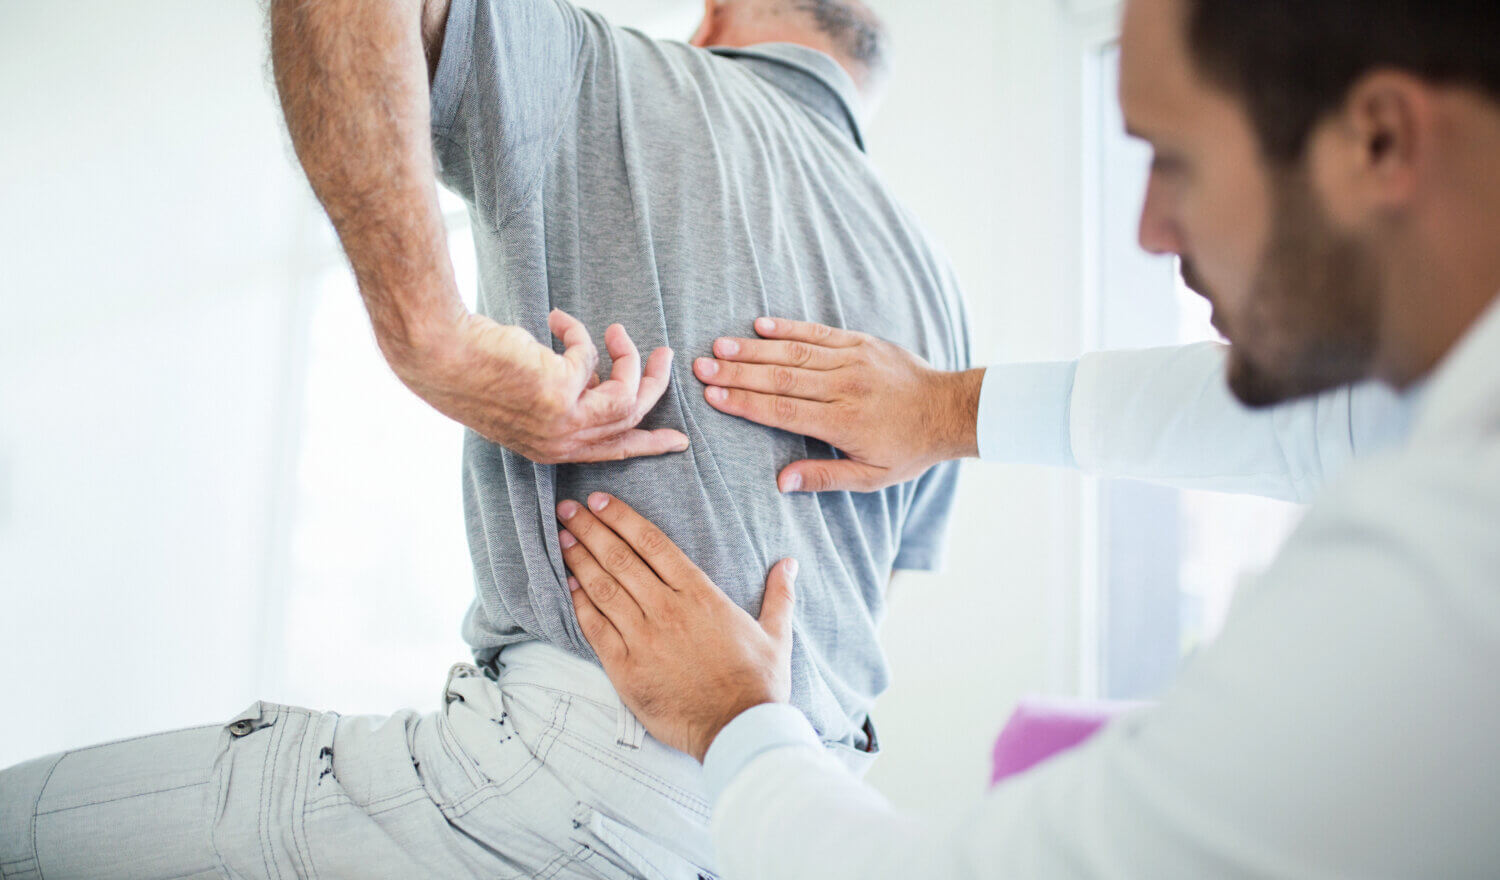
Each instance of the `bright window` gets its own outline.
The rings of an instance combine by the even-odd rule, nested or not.
[[[1296,520],[1300,508],[1282,502],[1197,491],[1185,492],[1137,483],[1106,481],[1092,486],[1094,562],[1083,587],[1096,593],[1086,625],[1098,635],[1085,664],[1095,677],[1088,689],[1111,698],[1147,698],[1157,694],[1171,681],[1184,657],[1217,633],[1234,590],[1242,579],[1265,566]],[[1090,59],[1085,112],[1089,130],[1084,215],[1093,263],[1089,285],[1089,348],[1139,348],[1218,339],[1210,325],[1208,304],[1182,284],[1175,259],[1148,256],[1136,244],[1136,230],[1150,158],[1147,147],[1126,137],[1117,99],[1119,52],[1112,42]]]

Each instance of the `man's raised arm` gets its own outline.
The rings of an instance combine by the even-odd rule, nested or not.
[[[609,380],[599,384],[595,372],[598,354],[584,325],[560,311],[552,312],[548,326],[566,347],[561,356],[523,330],[469,313],[458,294],[434,181],[428,88],[442,47],[448,0],[271,0],[271,51],[276,83],[291,138],[313,190],[326,209],[347,254],[386,359],[403,382],[436,409],[498,443],[540,462],[605,460],[685,450],[688,438],[678,432],[633,429],[665,392],[670,373],[671,350],[657,349],[645,365],[625,330],[615,324],[604,335],[614,365]]]

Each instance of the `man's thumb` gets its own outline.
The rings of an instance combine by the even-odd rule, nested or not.
[[[778,642],[789,642],[791,637],[791,624],[795,600],[794,583],[798,570],[798,562],[788,557],[772,567],[768,577],[759,620],[763,629]]]

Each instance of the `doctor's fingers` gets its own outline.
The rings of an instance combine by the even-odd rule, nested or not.
[[[627,642],[638,635],[646,622],[644,613],[627,590],[599,564],[588,549],[568,531],[564,529],[559,536],[565,564],[591,602],[609,621]]]
[[[759,336],[769,339],[796,340],[834,348],[854,346],[869,338],[866,334],[818,323],[780,318],[762,317],[755,320],[754,327]]]
[[[782,469],[777,480],[778,490],[784,493],[845,491],[859,493],[874,492],[905,480],[889,468],[845,458],[820,460],[816,459],[799,460]]]
[[[656,576],[655,580],[642,582],[637,598],[645,608],[656,604],[656,596],[666,594],[655,592],[655,583],[659,581],[667,591],[688,591],[714,587],[707,576],[654,524],[618,498],[602,492],[594,492],[588,497],[588,508],[599,520],[628,544]]]
[[[694,364],[695,375],[705,384],[818,401],[830,401],[836,396],[829,372],[808,370],[791,367],[736,363],[699,357]]]
[[[628,646],[623,636],[606,615],[594,604],[576,577],[568,576],[568,583],[573,604],[580,628],[584,636],[606,667],[628,655]]]
[[[838,404],[813,401],[737,389],[728,389],[710,385],[705,390],[705,399],[711,406],[724,413],[741,417],[760,424],[815,438],[840,447],[847,417],[845,409]]]
[[[845,348],[831,347],[799,341],[762,340],[724,337],[714,341],[713,354],[719,359],[750,363],[786,366],[812,370],[832,370],[844,365],[849,361],[849,353]]]
[[[567,530],[579,545],[571,546],[567,536],[560,536],[564,558],[571,565],[575,557],[585,566],[593,565],[628,594],[634,605],[644,614],[659,607],[662,595],[670,591],[650,566],[625,539],[590,509],[570,500],[558,504],[557,511]],[[594,493],[589,500],[591,506],[602,504],[607,497],[602,493]],[[587,589],[590,585],[583,572],[574,570]],[[611,585],[600,578],[607,593]],[[598,596],[591,595],[598,602]]]

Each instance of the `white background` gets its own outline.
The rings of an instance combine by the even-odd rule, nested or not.
[[[0,543],[0,765],[92,741],[225,718],[259,697],[351,712],[433,707],[447,664],[465,657],[457,625],[471,589],[460,521],[457,430],[402,391],[372,352],[369,331],[284,142],[266,72],[262,13],[256,0],[57,1],[0,7]],[[894,187],[945,243],[968,291],[982,361],[1072,358],[1083,344],[1081,179],[1083,49],[1109,28],[1110,13],[1037,0],[889,0],[877,4],[895,37],[896,73],[886,105],[870,130],[871,155]],[[949,816],[986,787],[991,742],[1020,694],[1076,692],[1080,676],[1081,486],[1074,476],[1034,469],[968,465],[945,574],[898,577],[885,634],[897,679],[876,713],[887,751],[870,778],[901,805]],[[695,3],[596,3],[619,21],[686,36],[695,22]]]

